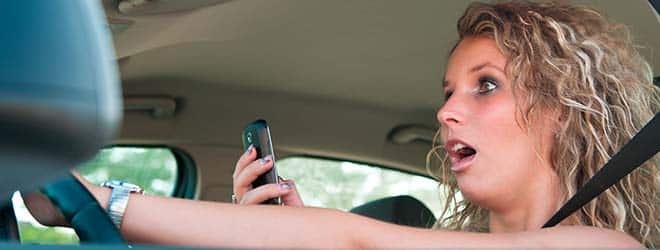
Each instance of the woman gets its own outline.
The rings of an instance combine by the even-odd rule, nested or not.
[[[650,67],[634,49],[625,27],[605,21],[599,13],[589,8],[556,3],[534,3],[514,2],[497,4],[472,3],[458,22],[459,41],[451,53],[444,81],[445,103],[436,116],[442,127],[438,133],[444,145],[434,147],[430,156],[439,156],[438,151],[446,150],[445,159],[441,158],[441,180],[449,198],[444,212],[451,215],[437,222],[435,231],[393,225],[330,209],[268,206],[247,206],[132,195],[121,226],[122,235],[131,242],[202,246],[289,248],[433,248],[456,247],[623,247],[658,246],[657,157],[650,161],[555,228],[540,229],[543,223],[621,147],[658,109],[658,88],[652,85]],[[239,204],[254,204],[269,198],[282,196],[286,205],[303,206],[291,181],[251,189],[249,183],[272,166],[271,160],[256,160],[254,150],[248,150],[238,161],[234,175],[234,191]],[[86,184],[102,205],[107,203],[110,190]],[[459,189],[465,200],[456,199]]]

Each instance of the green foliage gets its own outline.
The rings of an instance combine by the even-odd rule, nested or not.
[[[28,222],[21,222],[19,224],[21,239],[22,244],[62,244],[73,245],[78,244],[79,240],[77,236],[71,229],[56,227],[41,227],[35,226]]]
[[[410,195],[425,203],[434,213],[437,218],[441,208],[438,183],[431,179],[398,171],[348,162],[300,157],[289,157],[276,162],[278,173],[286,179],[293,179],[302,198],[306,205],[311,206],[335,208],[346,211],[370,201],[386,197],[398,195]]]
[[[176,182],[177,174],[177,162],[170,149],[162,148],[114,147],[116,148],[102,149],[96,157],[78,168],[79,172],[87,179],[93,183],[100,184],[104,181],[109,179],[120,180],[136,184],[144,189],[145,193],[164,196],[171,196]]]

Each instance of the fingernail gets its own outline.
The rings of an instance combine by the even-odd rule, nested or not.
[[[282,183],[279,185],[281,190],[289,190],[291,189],[291,185],[290,187],[289,183],[283,182],[285,183]]]
[[[246,155],[250,154],[253,148],[253,145],[250,145],[247,149],[245,153]]]
[[[272,161],[272,157],[268,156],[265,157],[260,159],[259,160],[261,165],[264,165],[271,162]]]

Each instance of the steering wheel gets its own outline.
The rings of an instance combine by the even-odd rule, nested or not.
[[[82,243],[126,244],[118,229],[113,223],[105,211],[89,191],[72,175],[68,176],[47,185],[41,190],[64,215],[66,219],[76,232]]]

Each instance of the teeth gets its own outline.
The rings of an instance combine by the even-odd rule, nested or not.
[[[467,147],[467,146],[461,143],[457,143],[453,146],[452,151],[457,152],[459,151],[457,150],[463,149],[461,148]]]

